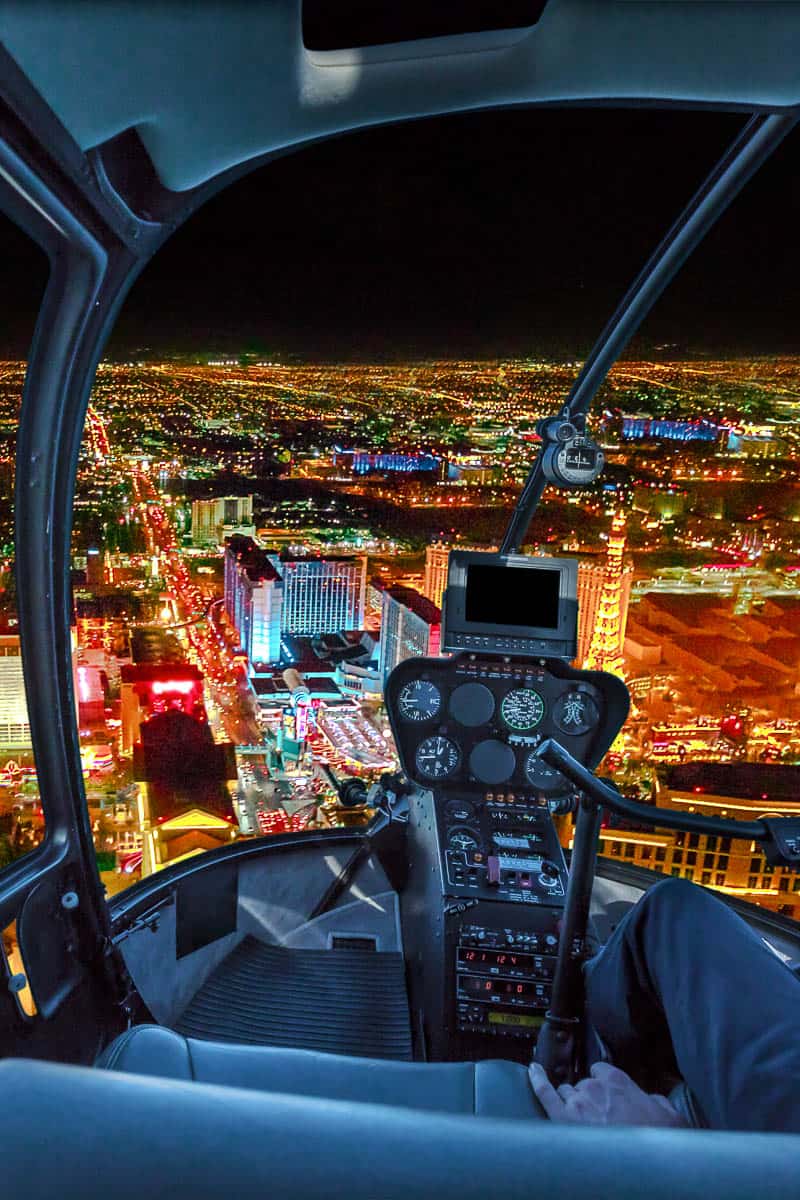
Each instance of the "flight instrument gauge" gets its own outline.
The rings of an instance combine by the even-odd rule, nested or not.
[[[510,729],[519,732],[530,730],[536,727],[540,723],[545,712],[544,702],[540,694],[532,688],[518,688],[507,693],[501,704],[501,715],[503,720]]]
[[[571,786],[562,774],[546,763],[533,750],[525,760],[523,769],[527,782],[538,792],[546,796],[559,794],[569,791]]]
[[[469,829],[455,829],[450,834],[448,840],[448,845],[450,849],[467,853],[473,852],[478,849],[478,842],[476,838]]]
[[[600,717],[598,707],[593,697],[586,692],[575,689],[567,691],[560,696],[553,707],[552,716],[554,723],[562,733],[574,736],[585,735],[598,724]]]
[[[565,441],[551,442],[545,450],[542,461],[544,474],[552,482],[560,486],[571,487],[587,486],[596,480],[602,471],[604,464],[604,456],[598,445],[585,435],[577,433]]]
[[[423,740],[417,748],[415,756],[415,765],[420,774],[429,779],[443,779],[455,772],[460,760],[460,754],[457,745],[449,739],[441,736],[432,736]]]
[[[421,722],[433,719],[440,713],[442,701],[441,691],[432,683],[418,678],[406,684],[399,693],[398,704],[400,715],[405,721]]]

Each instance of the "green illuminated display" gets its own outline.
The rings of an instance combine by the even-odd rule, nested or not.
[[[542,1025],[544,1017],[495,1011],[489,1011],[488,1016],[489,1023],[496,1024],[503,1024],[519,1026],[538,1027]]]

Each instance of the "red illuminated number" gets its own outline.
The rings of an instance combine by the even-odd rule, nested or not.
[[[488,991],[492,990],[493,985],[492,981],[486,981],[484,985],[484,989]]]
[[[506,961],[506,955],[497,955],[497,961],[498,965],[503,965]]]
[[[519,984],[516,986],[516,990],[517,994],[522,994],[524,990],[524,986],[523,984]]]
[[[516,965],[517,963],[517,957],[513,955],[511,957],[511,961],[512,965]]]
[[[474,951],[466,951],[465,957],[467,961],[473,961],[476,956]]]

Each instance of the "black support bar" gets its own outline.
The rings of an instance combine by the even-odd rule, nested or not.
[[[546,739],[537,749],[537,756],[563,775],[599,805],[618,815],[633,821],[656,827],[673,828],[685,831],[763,841],[772,841],[772,835],[765,821],[748,822],[708,817],[690,813],[683,814],[669,809],[640,804],[623,796],[614,788],[596,777],[553,739]]]
[[[786,113],[753,116],[747,123],[672,226],[631,285],[598,339],[571,390],[565,405],[572,419],[585,416],[593,399],[619,355],[680,268],[703,238],[753,175],[763,164],[800,119],[800,114],[793,110]],[[500,552],[508,555],[519,551],[546,484],[540,451],[532,467],[501,543]]]

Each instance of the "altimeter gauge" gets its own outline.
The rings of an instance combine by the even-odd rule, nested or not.
[[[447,777],[455,771],[460,761],[460,753],[456,744],[447,738],[435,735],[424,739],[417,748],[415,756],[415,765],[420,774],[429,779],[442,779]]]
[[[536,727],[540,723],[545,712],[545,705],[541,695],[535,690],[531,688],[518,688],[507,693],[502,702],[500,710],[502,719],[509,728],[518,732],[530,730]]]
[[[441,692],[433,683],[420,679],[406,683],[399,693],[398,702],[398,707],[401,718],[406,721],[421,722],[434,719],[440,712],[442,704]]]

